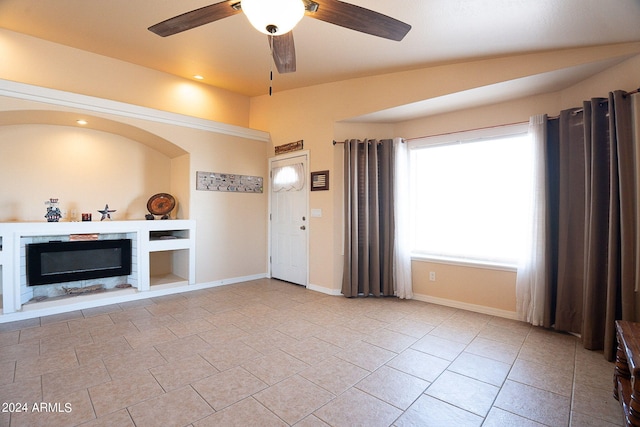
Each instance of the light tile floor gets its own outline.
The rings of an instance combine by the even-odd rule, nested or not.
[[[623,426],[621,408],[612,396],[613,364],[606,362],[601,353],[584,350],[575,337],[552,332],[514,321],[416,301],[368,298],[354,299],[320,294],[292,284],[267,279],[10,323],[0,324],[0,381],[0,426],[196,426],[431,426]]]

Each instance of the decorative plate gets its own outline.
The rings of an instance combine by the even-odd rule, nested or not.
[[[173,196],[169,194],[165,193],[159,193],[154,195],[148,200],[147,204],[147,208],[150,213],[156,215],[165,215],[171,212],[175,206],[175,200]]]

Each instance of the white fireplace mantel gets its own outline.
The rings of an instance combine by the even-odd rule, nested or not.
[[[195,284],[195,220],[146,220],[144,221],[98,221],[76,222],[20,222],[0,223],[0,284],[2,304],[0,323],[7,321],[44,315],[54,314],[143,298],[157,294],[170,293],[183,290]],[[25,254],[24,241],[34,237],[45,238],[49,236],[56,237],[77,234],[115,234],[125,233],[132,238],[132,257],[136,259],[136,265],[132,274],[132,281],[135,287],[115,291],[26,304],[21,299],[21,284],[25,282],[24,260]],[[164,252],[173,257],[172,272],[161,277],[152,277],[151,256],[154,252]]]

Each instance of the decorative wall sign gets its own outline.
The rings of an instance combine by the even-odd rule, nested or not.
[[[298,140],[300,141],[293,142],[275,147],[275,155],[282,154],[294,151],[298,151],[303,149],[303,140]]]
[[[209,172],[197,171],[196,190],[249,193],[263,193],[263,177]]]
[[[311,172],[311,191],[329,190],[329,170],[324,170],[326,171]]]

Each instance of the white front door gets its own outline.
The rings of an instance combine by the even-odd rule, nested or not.
[[[270,215],[271,239],[271,277],[305,286],[307,285],[307,246],[308,220],[307,216],[308,204],[308,198],[307,155],[300,155],[281,159],[271,159],[271,211]]]

